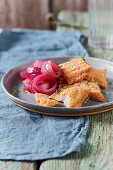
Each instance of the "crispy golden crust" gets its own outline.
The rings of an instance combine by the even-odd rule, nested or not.
[[[102,94],[100,89],[97,83],[91,82],[89,82],[88,85],[90,88],[90,96],[91,98],[99,101],[104,102],[104,98],[103,94]]]
[[[89,88],[89,92],[90,98],[95,99],[93,100],[97,100],[103,102],[104,102],[104,97],[102,93],[101,92],[100,88],[97,83],[93,82],[84,81],[82,82],[81,83],[82,88],[84,83],[84,86],[88,86]]]
[[[57,90],[59,91],[57,91],[51,95],[50,94],[49,98],[54,99],[58,101],[63,101],[63,96],[61,95],[64,90],[71,88],[75,86],[80,86],[78,85],[80,84],[76,83],[72,85],[66,84],[59,89]]]
[[[58,101],[62,101],[62,98],[60,96],[61,92],[62,92],[70,86],[70,85],[67,84],[63,86],[54,93],[53,94],[49,96],[49,98],[54,99]]]
[[[83,60],[79,58],[76,58],[72,60],[59,65],[63,73],[63,77],[65,78],[68,83],[69,84],[73,84],[82,80],[83,80],[83,79],[86,75],[91,69],[91,66]]]
[[[94,69],[92,68],[90,72],[88,72],[86,76],[85,75],[84,79],[90,81],[95,82],[101,87],[105,89],[107,88],[106,73],[106,69]]]
[[[85,88],[84,89],[79,86],[77,88],[76,86],[71,88],[64,90],[66,91],[63,91],[61,95],[63,96],[63,101],[65,106],[69,108],[77,107],[81,107],[84,102],[85,102],[88,97],[89,93],[89,90]]]
[[[65,85],[61,88],[60,88],[58,92],[56,92],[49,96],[49,95],[39,93],[35,93],[35,98],[38,105],[49,106],[54,106],[59,104],[59,102],[58,101],[63,101],[67,108],[68,107],[70,108],[75,107],[81,107],[82,105],[88,97],[88,94],[92,99],[97,100],[102,102],[104,101],[104,97],[97,83],[93,82],[83,81],[82,82],[76,83],[72,85]],[[57,101],[55,100],[59,100]]]
[[[55,106],[59,104],[59,102],[55,100],[47,98],[50,96],[48,95],[39,93],[35,93],[35,98],[38,105],[49,106]]]

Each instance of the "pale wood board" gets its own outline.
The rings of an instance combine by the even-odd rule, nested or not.
[[[53,0],[53,13],[57,14],[59,11],[60,13],[60,11],[65,9],[66,10],[73,10],[86,11],[88,8],[88,0]]]
[[[113,110],[99,114],[90,116],[90,121],[89,130],[86,139],[86,145],[83,147],[79,153],[73,153],[63,158],[59,158],[50,160],[43,162],[40,168],[40,170],[112,170],[113,168]],[[87,37],[84,43],[84,44],[90,55],[90,56],[94,57],[101,58],[112,61],[113,63],[113,50],[109,50],[97,49],[92,48],[87,45]],[[64,11],[66,12],[61,12],[58,17],[63,19],[63,20],[68,22],[70,19],[76,23],[78,22],[85,23],[87,26],[87,12],[85,15],[84,13],[68,12]],[[60,25],[57,29],[57,30],[62,31],[76,30],[74,28],[60,27]],[[88,35],[88,30],[82,30],[83,34],[84,32],[86,36]],[[66,15],[68,15],[68,21],[66,16]],[[75,15],[77,19],[77,22],[76,22]]]
[[[49,0],[14,0],[0,0],[0,27],[5,28],[11,28],[15,27],[30,28],[37,29],[37,28],[41,29],[43,28],[47,29],[48,28],[48,24],[46,22],[45,17],[46,15],[49,11],[49,6],[48,8],[49,3],[48,2]]]
[[[72,10],[87,10],[87,1],[89,0],[0,0],[0,27],[5,28],[10,28],[17,27],[39,29],[47,29],[49,28],[48,23],[46,20],[46,15],[50,12],[54,13],[55,15],[61,10],[67,9]]]
[[[36,170],[37,169],[36,166],[37,168],[37,163],[35,162],[27,162],[13,161],[0,161],[0,170]]]

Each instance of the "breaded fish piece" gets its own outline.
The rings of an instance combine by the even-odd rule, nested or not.
[[[75,87],[79,89],[80,88],[85,89],[89,91],[89,94],[90,98],[91,98],[98,101],[102,101],[102,102],[104,101],[104,97],[102,93],[101,94],[101,90],[97,83],[93,82],[89,82],[86,80],[84,80],[78,83],[76,83],[72,85],[67,85],[69,84],[62,86],[64,87],[62,87],[56,92],[49,96],[49,98],[54,99],[58,101],[63,101],[65,98],[64,92],[68,91],[66,92],[68,92],[72,90],[73,90],[74,86]]]
[[[63,101],[63,96],[61,95],[64,90],[67,89],[71,88],[75,86],[80,86],[78,85],[80,84],[76,83],[72,85],[66,84],[59,88],[56,92],[49,96],[49,98],[54,99],[58,101],[62,101],[61,102]]]
[[[104,98],[103,94],[102,94],[100,89],[97,83],[91,82],[89,82],[88,85],[90,89],[90,96],[91,98],[99,101],[104,102]]]
[[[38,105],[49,106],[55,106],[59,104],[59,102],[55,100],[47,98],[50,96],[45,94],[39,93],[35,93],[35,98]]]
[[[64,80],[65,78],[68,83],[69,84],[73,84],[82,80],[83,80],[84,76],[85,78],[87,74],[91,69],[91,66],[86,62],[82,59],[78,58],[74,58],[76,59],[73,59],[70,61],[63,63],[59,65],[63,73]]]
[[[84,79],[90,81],[95,82],[101,87],[105,89],[107,88],[106,73],[106,69],[94,69],[92,68],[90,72],[88,72],[86,76],[85,75]]]
[[[87,87],[88,85],[89,89],[90,94],[89,92],[90,98],[91,98],[98,101],[104,102],[104,97],[102,93],[101,94],[101,90],[97,83],[93,82],[84,81],[80,83],[82,85],[79,85],[83,87],[83,83],[85,87],[86,86]]]
[[[69,86],[71,85],[67,84],[65,85],[64,85],[57,90],[56,92],[49,96],[50,99],[54,99],[58,101],[63,101],[63,99],[61,95],[61,91],[62,93],[65,89],[69,88]]]
[[[65,106],[69,108],[81,107],[84,102],[85,102],[89,95],[89,90],[86,88],[84,88],[84,89],[79,86],[80,87],[75,87],[69,88],[64,91],[63,91],[61,95],[63,96],[63,101]]]

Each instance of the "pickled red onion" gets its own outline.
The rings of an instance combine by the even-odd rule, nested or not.
[[[27,91],[32,92],[31,89],[31,81],[33,81],[29,78],[28,78],[23,81],[24,87]]]
[[[55,79],[51,80],[49,78],[49,81],[47,77],[43,75],[40,75],[36,77],[32,80],[31,87],[31,89],[33,93],[37,93],[35,92],[47,94],[49,95],[55,92],[57,88],[57,81]]]
[[[41,74],[41,69],[37,67],[28,67],[26,71],[27,73],[27,77],[31,79],[34,79],[37,75],[41,75],[42,73]]]
[[[27,77],[27,72],[28,71],[24,70],[20,72],[20,76],[22,80],[25,80]]]
[[[28,75],[31,74],[35,74],[40,75],[41,73],[41,69],[37,67],[28,67],[27,70],[26,70]]]
[[[21,79],[23,79],[24,88],[28,91],[34,93],[38,92],[50,95],[56,91],[58,86],[56,79],[60,78],[61,74],[62,74],[61,70],[57,64],[49,60],[44,62],[40,60],[35,60],[32,65],[25,70],[23,70],[20,74]],[[58,81],[59,83],[59,80]]]
[[[49,87],[49,83],[44,83],[39,85],[40,89],[48,89]]]
[[[32,65],[32,67],[36,67],[41,68],[43,63],[43,61],[39,60],[35,60]]]
[[[50,60],[46,61],[45,61],[42,66],[41,71],[43,75],[48,77],[48,79],[58,79],[61,75],[62,74],[61,70],[58,65]]]

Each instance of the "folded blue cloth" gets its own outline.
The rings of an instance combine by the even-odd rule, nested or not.
[[[0,159],[26,160],[38,160],[59,157],[66,155],[72,152],[79,152],[81,148],[85,143],[85,136],[86,136],[89,124],[89,120],[88,116],[74,117],[57,117],[42,115],[25,110],[17,106],[11,101],[8,98],[0,86]],[[0,79],[6,71],[16,65],[26,61],[46,57],[68,56],[72,56],[79,55],[88,56],[87,52],[82,45],[84,39],[83,35],[79,32],[65,32],[30,30],[19,29],[5,30],[0,29]]]

